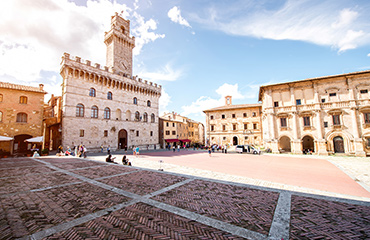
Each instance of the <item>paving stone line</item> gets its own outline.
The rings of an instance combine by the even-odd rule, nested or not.
[[[115,177],[120,176],[126,175],[137,172],[139,172],[142,170],[135,170],[137,171],[133,171],[117,174],[108,176],[96,178],[93,180],[101,180]],[[75,169],[73,170],[77,170],[79,169]]]
[[[34,159],[48,165],[52,168],[56,170],[90,183],[124,196],[132,198],[138,202],[142,202],[161,209],[193,220],[198,222],[215,228],[221,230],[243,237],[257,240],[261,239],[265,239],[268,237],[258,232],[251,231],[247,229],[230,224],[217,220],[176,207],[150,199],[149,198],[162,193],[173,189],[186,184],[194,180],[195,179],[188,179],[184,181],[177,183],[152,193],[142,196],[125,191],[117,188],[70,172],[52,165],[52,164],[38,159]],[[56,226],[53,228],[58,229],[58,226],[68,224],[65,226],[73,227],[82,224],[78,221],[79,217],[78,219],[65,223]],[[76,221],[79,224],[74,225],[70,222]],[[57,232],[54,232],[46,236],[48,236]],[[57,231],[59,232],[63,230]],[[34,235],[38,233],[32,234]]]
[[[269,234],[268,239],[271,240],[289,239],[290,225],[290,221],[291,197],[291,193],[287,192],[282,192],[279,197],[277,205],[274,213],[274,217],[272,223]]]

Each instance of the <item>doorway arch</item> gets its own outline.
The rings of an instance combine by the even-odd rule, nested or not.
[[[20,135],[14,136],[14,148],[13,148],[15,152],[19,153],[23,153],[28,152],[26,151],[32,148],[27,145],[31,145],[32,144],[24,141],[27,139],[32,138],[32,136],[27,134],[24,134]]]
[[[346,152],[344,150],[344,142],[342,137],[341,136],[337,136],[333,138],[334,152],[335,153],[342,153]]]
[[[290,138],[286,136],[282,136],[279,140],[278,146],[279,144],[279,150],[283,150],[285,152],[291,152],[291,143]]]
[[[127,131],[125,129],[121,129],[118,133],[118,149],[126,149],[127,147]]]
[[[302,138],[302,146],[303,152],[307,152],[309,150],[313,152],[315,152],[314,145],[314,140],[311,136],[307,135]]]
[[[233,146],[238,145],[238,140],[237,136],[234,136],[233,139],[233,145],[235,145]]]

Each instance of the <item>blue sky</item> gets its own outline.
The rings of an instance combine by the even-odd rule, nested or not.
[[[370,69],[370,2],[366,0],[179,0],[168,1],[162,0],[95,0],[1,0],[0,8],[0,81],[37,86],[41,82],[50,94],[61,95],[60,86],[62,80],[59,74],[61,57],[64,52],[105,65],[105,57],[104,32],[110,29],[110,16],[119,11],[123,17],[131,20],[131,35],[136,36],[136,46],[134,52],[134,74],[162,85],[162,96],[160,100],[160,113],[173,111],[198,121],[205,121],[202,110],[224,105],[224,96],[233,95],[233,104],[256,103],[260,85],[366,70]]]

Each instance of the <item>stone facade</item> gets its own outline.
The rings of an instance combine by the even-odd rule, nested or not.
[[[7,142],[0,142],[1,146],[0,149],[10,149],[16,153],[19,152],[25,152],[31,149],[32,145],[23,141],[33,137],[42,136],[42,121],[43,117],[44,95],[47,93],[43,90],[43,86],[41,83],[38,88],[36,87],[26,86],[2,82],[0,82],[0,136],[14,137],[14,144]]]
[[[263,138],[269,148],[274,152],[290,152],[294,153],[311,152],[324,155],[338,153],[360,156],[370,155],[370,71],[357,72],[297,81],[285,83],[273,84],[260,87],[259,99],[262,103],[262,110]]]
[[[226,145],[230,146],[235,145],[245,145],[247,144],[257,146],[263,145],[262,138],[261,109],[261,104],[246,104],[232,105],[232,96],[225,96],[225,106],[218,107],[202,111],[206,114],[206,135],[207,137],[206,144],[211,145],[215,144],[220,145]]]
[[[204,125],[201,123],[180,115],[176,113],[172,112],[173,113],[166,113],[159,118],[159,128],[160,144],[163,149],[169,144],[171,146],[177,146],[179,143],[182,147],[185,144],[189,144],[190,146],[199,145],[204,145]]]
[[[102,68],[99,64],[91,65],[91,61],[81,61],[80,57],[71,58],[69,54],[65,53],[62,59],[61,74],[63,78],[62,91],[62,142],[63,146],[85,145],[89,151],[99,151],[101,144],[105,147],[109,146],[113,150],[120,148],[139,146],[145,149],[159,147],[158,126],[158,102],[161,95],[161,86],[131,75],[132,69],[132,50],[134,46],[134,38],[129,36],[129,22],[116,15],[112,19],[111,30],[105,34],[105,42],[107,46],[107,66]]]
[[[62,110],[61,97],[52,95],[48,102],[44,105],[43,134],[44,140],[43,144],[43,148],[46,148],[50,150],[57,150],[58,146],[62,144],[62,137],[61,133],[62,129],[61,123],[62,119]]]

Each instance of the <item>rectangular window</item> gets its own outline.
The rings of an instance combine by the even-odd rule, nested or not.
[[[233,124],[233,130],[237,130],[237,125],[235,124]]]
[[[280,118],[280,121],[281,127],[287,127],[287,119],[285,118]]]
[[[370,123],[370,113],[364,113],[364,121],[367,125],[368,124]]]
[[[176,131],[172,131],[172,135],[176,135]]]
[[[212,114],[210,117],[210,118],[212,121],[214,117],[213,116]]]
[[[166,135],[170,135],[170,131],[166,131]]]
[[[257,116],[256,112],[253,112],[252,115],[252,117],[256,117]]]
[[[328,126],[328,122],[324,122],[324,128],[327,128]]]
[[[222,118],[223,119],[225,119],[225,115],[223,113]]]
[[[244,130],[248,129],[248,124],[246,122],[244,125]]]
[[[232,114],[232,118],[235,118],[237,116],[234,114]]]
[[[304,116],[303,119],[304,127],[308,127],[311,126],[310,123],[310,117],[308,116]]]
[[[274,102],[274,107],[279,107],[279,102],[277,101]]]
[[[336,93],[329,93],[329,96],[332,97],[336,96]]]
[[[136,131],[136,136],[139,137],[139,131]]]
[[[167,122],[166,121],[166,126],[169,127],[169,123]]]
[[[211,131],[214,131],[214,125],[209,126],[211,127]]]
[[[223,132],[224,131],[226,131],[226,125],[222,125]]]
[[[254,123],[253,125],[253,129],[257,129],[257,123]]]
[[[296,105],[301,105],[301,99],[296,99]]]
[[[108,130],[104,130],[104,137],[108,137]]]
[[[247,117],[247,113],[243,113],[243,117],[246,118]]]
[[[20,97],[20,102],[19,103],[23,104],[27,104],[27,97],[23,96]]]
[[[248,140],[248,136],[246,136],[245,135],[244,140]]]
[[[224,142],[226,139],[226,137],[223,137]]]
[[[321,101],[323,103],[325,103],[326,99],[324,98],[322,98]]]
[[[360,90],[361,95],[362,94],[364,94],[368,93],[368,90],[367,89],[362,89],[364,90]]]
[[[84,137],[84,130],[80,130],[80,137]]]
[[[333,125],[337,125],[335,126],[341,125],[340,120],[340,115],[332,115],[333,121]]]
[[[153,131],[150,131],[150,136],[153,136]]]
[[[175,127],[175,123],[173,123],[172,126]]]

